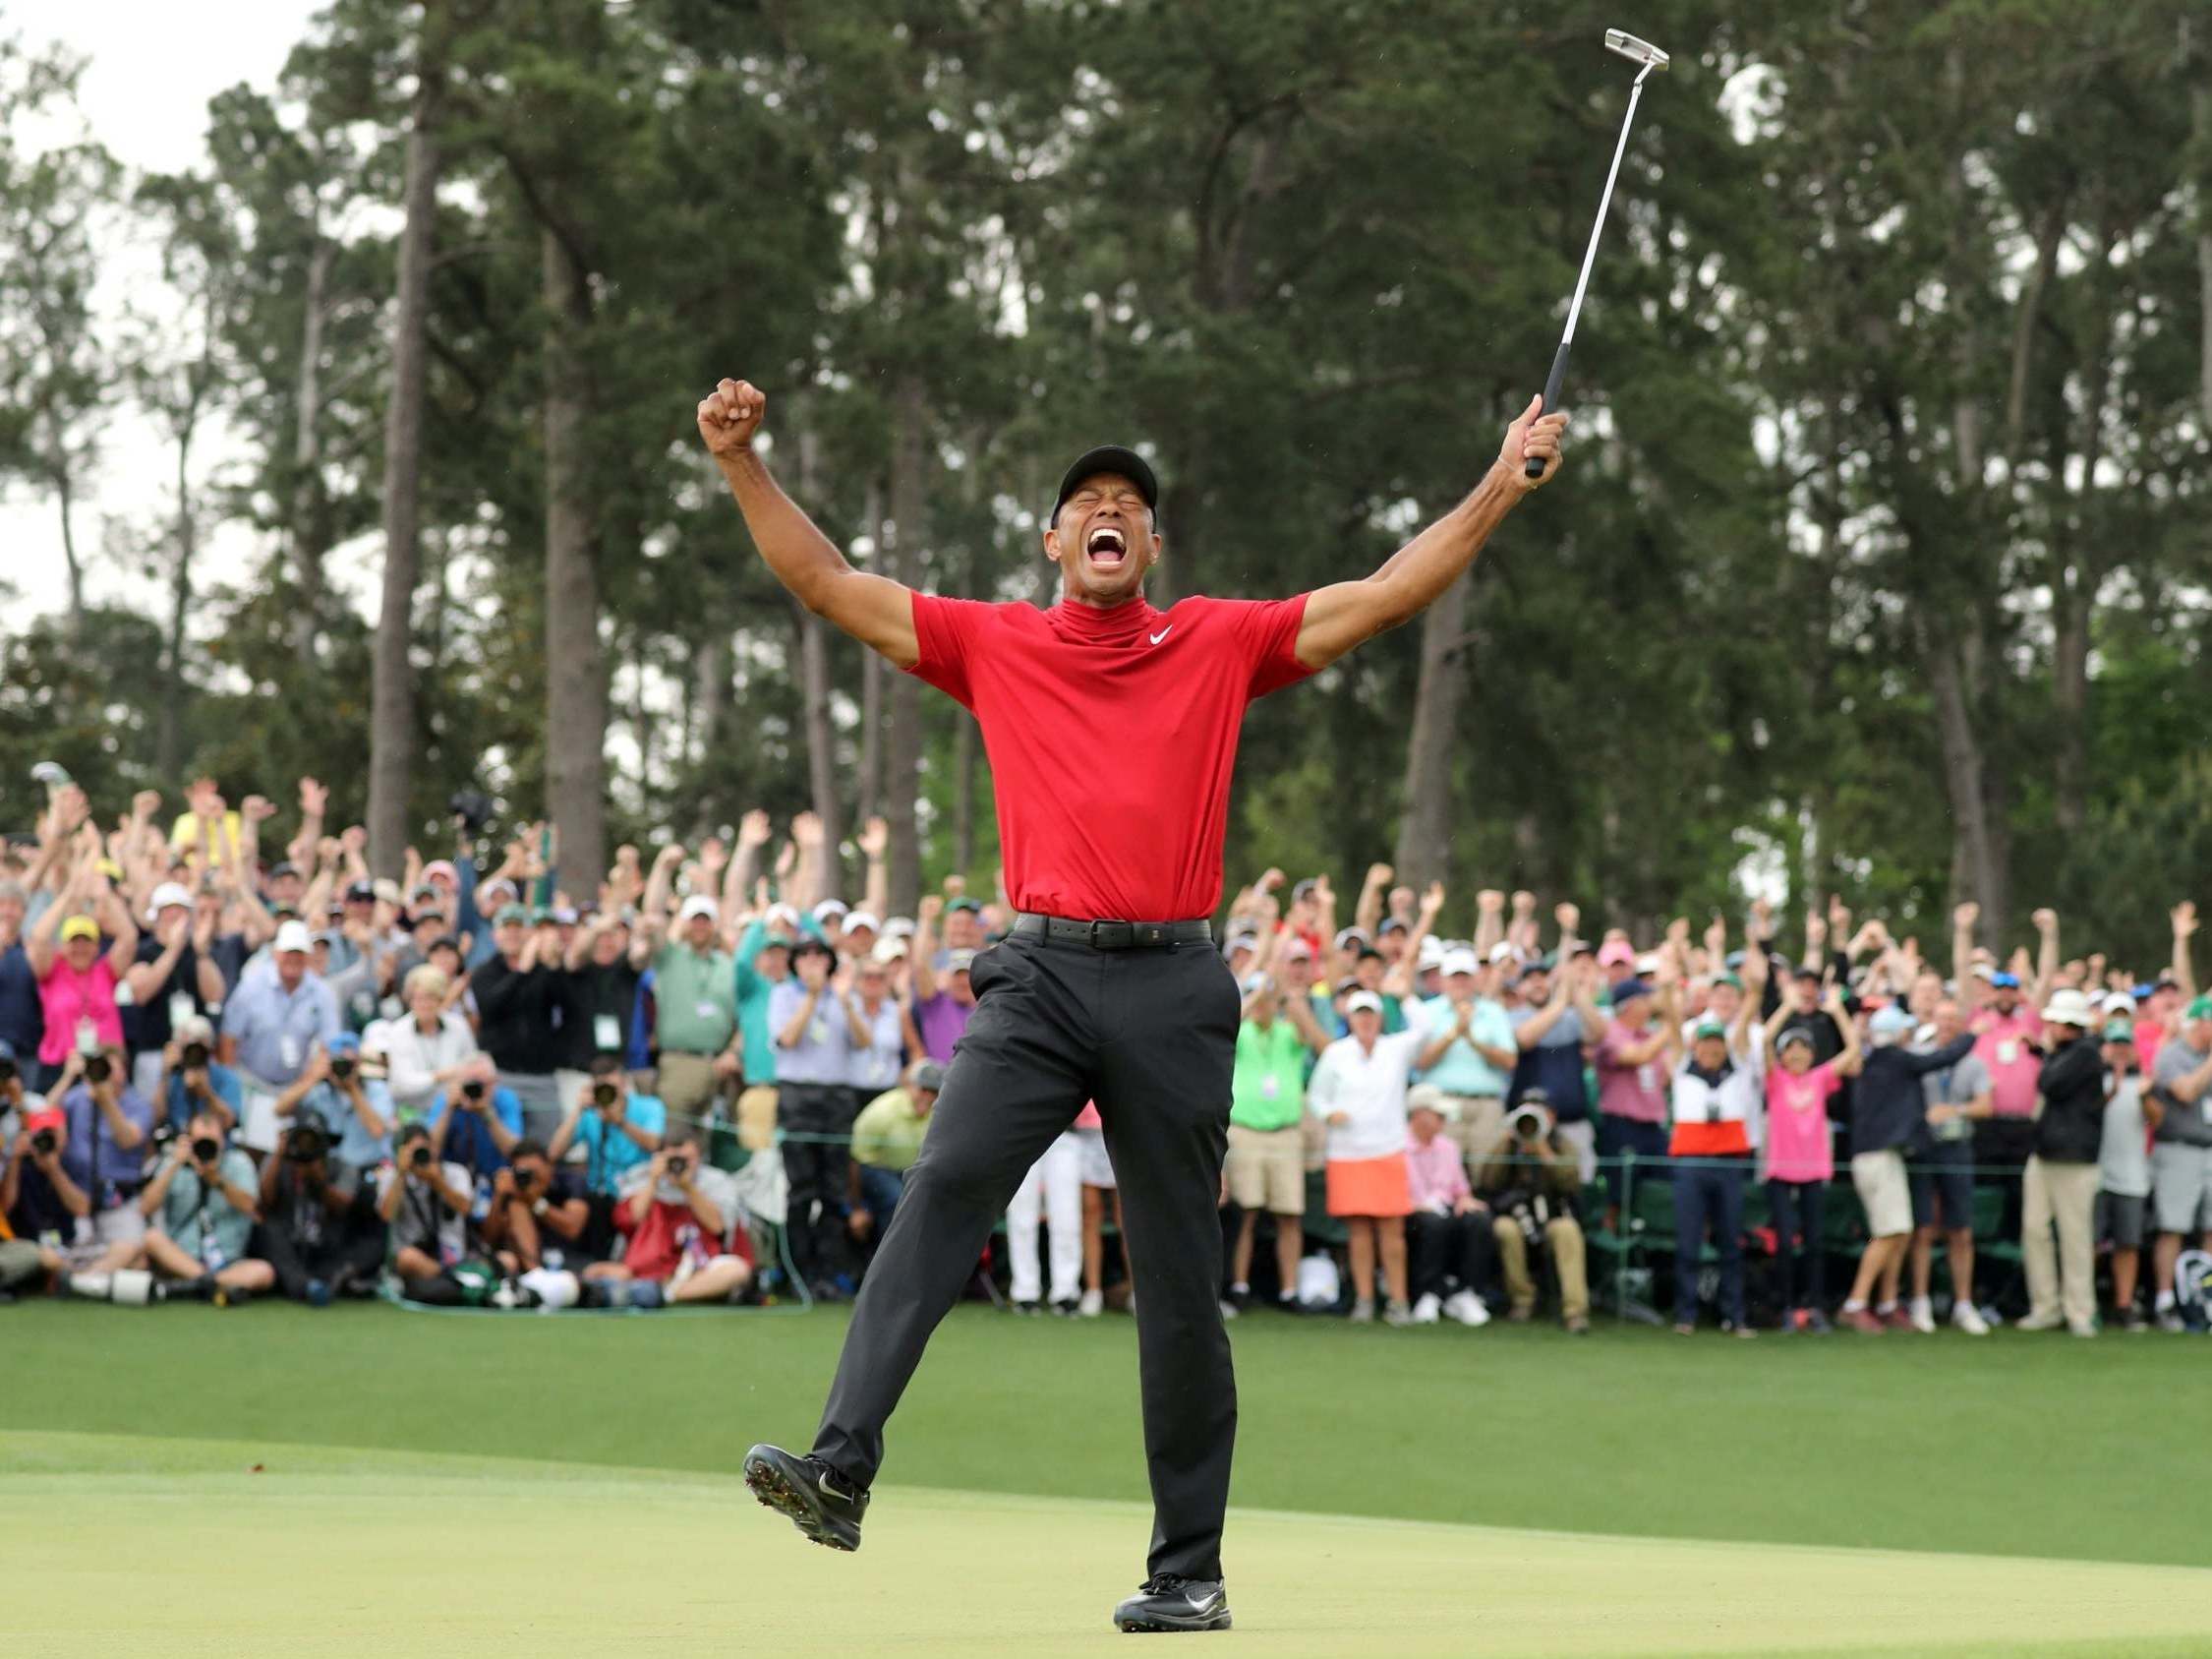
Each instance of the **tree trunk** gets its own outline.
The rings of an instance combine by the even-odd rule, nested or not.
[[[861,721],[857,790],[857,818],[863,825],[881,810],[881,758],[884,714],[883,705],[884,662],[876,652],[864,649],[861,655]],[[862,517],[876,546],[875,561],[879,568],[884,567],[886,530],[878,485],[871,480],[866,493]]]
[[[290,530],[298,597],[292,620],[292,652],[302,667],[314,667],[324,592],[325,524],[321,502],[320,428],[321,342],[327,278],[335,254],[334,245],[317,236],[307,270],[300,357],[294,391],[295,434]],[[410,134],[410,168],[414,137]]]
[[[1983,754],[1974,725],[1959,646],[1947,638],[1930,640],[1925,649],[1930,684],[1934,694],[1953,834],[1953,900],[1971,898],[1980,905],[1984,937],[1995,940],[2004,938],[2008,895],[2006,848],[1992,829]]]
[[[73,640],[82,638],[85,621],[84,575],[82,565],[75,546],[73,517],[74,500],[74,482],[69,466],[65,462],[56,468],[55,479],[69,594],[69,626]]]
[[[2198,266],[2200,313],[2200,398],[2202,422],[2212,429],[2212,89],[2200,84],[2191,92],[2197,153],[2201,160],[2195,193],[2197,211],[2196,249]]]
[[[2054,812],[2058,829],[2069,836],[2080,833],[2086,822],[2088,666],[2093,596],[2080,588],[2083,573],[2077,567],[2063,572],[2053,588],[2053,706],[2056,725],[2054,762]]]
[[[188,690],[183,664],[197,547],[197,525],[189,479],[189,463],[197,422],[199,392],[189,392],[186,411],[178,433],[176,483],[177,511],[170,614],[162,677],[164,688],[156,724],[155,767],[158,777],[178,778],[182,771],[182,725]]]
[[[888,695],[889,714],[883,784],[884,810],[891,836],[888,875],[890,907],[895,914],[913,915],[920,889],[917,799],[920,791],[922,739],[918,681],[909,674],[889,677]],[[902,378],[895,390],[890,498],[892,527],[886,574],[911,589],[921,586],[926,490],[925,395],[921,381],[909,374]]]
[[[729,636],[718,631],[701,644],[695,656],[690,717],[697,734],[696,752],[688,749],[679,757],[684,764],[701,764],[717,752],[725,737],[724,726],[728,713],[731,643]]]
[[[965,875],[974,863],[974,840],[973,836],[975,778],[978,750],[976,722],[964,709],[957,713],[954,765],[955,789],[953,819],[953,859],[955,869]]]
[[[588,273],[563,238],[550,225],[541,228],[545,334],[546,590],[545,646],[547,684],[546,808],[559,835],[560,862],[572,879],[596,882],[606,867],[604,844],[607,674],[599,632],[600,611],[595,540],[587,477],[591,465],[585,430],[594,399],[586,349],[592,315]]]
[[[1420,671],[1401,799],[1402,814],[1394,859],[1399,880],[1419,888],[1447,876],[1450,857],[1454,748],[1457,717],[1465,677],[1462,638],[1472,571],[1462,570],[1423,615]]]
[[[843,825],[833,724],[830,705],[832,687],[827,623],[794,602],[801,663],[801,686],[812,808],[821,820],[827,882],[832,893],[841,892]]]
[[[386,419],[381,519],[385,547],[378,626],[374,640],[368,827],[370,864],[378,875],[398,877],[410,832],[410,803],[416,743],[416,708],[412,647],[414,595],[420,568],[420,485],[427,362],[428,288],[439,159],[437,130],[443,63],[432,46],[435,5],[425,12],[422,56],[406,149],[404,221],[399,248],[392,345],[392,385]]]

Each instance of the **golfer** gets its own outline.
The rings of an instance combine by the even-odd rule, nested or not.
[[[747,1485],[815,1542],[852,1551],[884,1451],[884,1426],[1025,1172],[1093,1097],[1119,1179],[1135,1279],[1144,1434],[1156,1520],[1144,1585],[1114,1614],[1125,1631],[1229,1629],[1220,1549],[1237,1413],[1231,1356],[1219,1310],[1222,1240],[1216,1206],[1226,1143],[1241,997],[1211,938],[1234,756],[1247,703],[1317,672],[1368,638],[1414,619],[1466,568],[1512,506],[1555,472],[1565,418],[1531,405],[1508,427],[1498,458],[1472,494],[1368,576],[1273,603],[1186,598],[1164,613],[1145,602],[1141,584],[1162,551],[1153,469],[1127,447],[1093,447],[1068,468],[1045,523],[1043,553],[1061,566],[1062,598],[1052,609],[939,598],[854,568],[782,491],[754,447],[767,400],[753,385],[727,379],[697,406],[698,425],[770,569],[803,606],[973,711],[995,780],[1007,887],[1019,914],[1009,937],[974,960],[975,1005],[896,1213],[860,1293],[811,1453],[756,1446],[744,1460]]]

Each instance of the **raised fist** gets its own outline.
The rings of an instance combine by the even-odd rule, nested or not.
[[[858,848],[864,857],[871,861],[883,859],[888,851],[890,839],[888,821],[878,814],[866,820],[857,841]]]
[[[1554,908],[1554,918],[1562,931],[1571,934],[1575,933],[1579,926],[1581,916],[1578,906],[1570,902],[1562,902]]]
[[[2049,908],[2042,908],[2032,912],[2031,920],[2039,933],[2046,933],[2056,930],[2059,924],[2059,918],[2056,911]]]
[[[1966,902],[1956,906],[1952,914],[1953,926],[1957,929],[1970,929],[1977,923],[1980,913],[1978,903]]]
[[[1370,865],[1366,878],[1366,884],[1370,888],[1379,888],[1387,886],[1394,874],[1393,866],[1383,862],[1377,862]]]
[[[732,456],[750,449],[765,413],[765,394],[748,383],[726,378],[719,382],[716,390],[700,401],[697,411],[697,424],[708,448],[718,459]]]
[[[745,813],[738,822],[736,839],[738,848],[742,850],[756,849],[767,844],[772,835],[772,825],[769,813],[765,809],[755,808]]]
[[[802,849],[816,849],[823,844],[824,834],[821,820],[817,814],[810,810],[797,813],[791,821],[791,834],[794,843]]]
[[[1425,921],[1431,921],[1441,911],[1445,902],[1445,888],[1439,880],[1429,884],[1421,901],[1420,913]]]
[[[945,898],[939,894],[927,893],[920,896],[917,906],[916,918],[919,922],[933,927],[943,915],[946,903]]]
[[[1486,889],[1478,892],[1477,899],[1478,913],[1484,915],[1496,915],[1502,913],[1505,903],[1505,896],[1500,890]]]
[[[302,778],[298,785],[299,803],[303,814],[315,817],[322,817],[327,801],[328,789],[314,778]]]
[[[1526,890],[1517,890],[1512,897],[1512,908],[1515,915],[1521,917],[1529,917],[1534,915],[1537,908],[1537,898],[1533,892]]]

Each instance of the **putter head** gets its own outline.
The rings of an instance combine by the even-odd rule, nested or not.
[[[1607,29],[1604,34],[1604,45],[1606,49],[1641,65],[1663,72],[1667,69],[1670,61],[1669,54],[1650,42],[1616,29]]]

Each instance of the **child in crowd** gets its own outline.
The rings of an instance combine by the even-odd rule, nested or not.
[[[1379,1254],[1387,1294],[1384,1322],[1398,1327],[1412,1323],[1404,1225],[1413,1206],[1406,1155],[1408,1133],[1406,1098],[1411,1071],[1426,1038],[1420,1028],[1384,1036],[1384,1009],[1379,995],[1364,989],[1351,992],[1344,1003],[1350,1035],[1331,1043],[1322,1055],[1309,1089],[1309,1099],[1328,1129],[1326,1178],[1328,1214],[1345,1220],[1355,1299],[1351,1317],[1356,1322],[1372,1322],[1376,1260]]]
[[[1783,1331],[1826,1334],[1832,1328],[1826,1314],[1825,1204],[1834,1169],[1834,1144],[1829,1102],[1858,1068],[1856,1022],[1839,1021],[1848,1046],[1834,1059],[1815,1065],[1813,1034],[1803,1026],[1791,1026],[1772,1037],[1776,1065],[1766,1077],[1768,1169],[1767,1190],[1785,1303]],[[1787,1016],[1786,1006],[1772,1024],[1778,1028]]]

